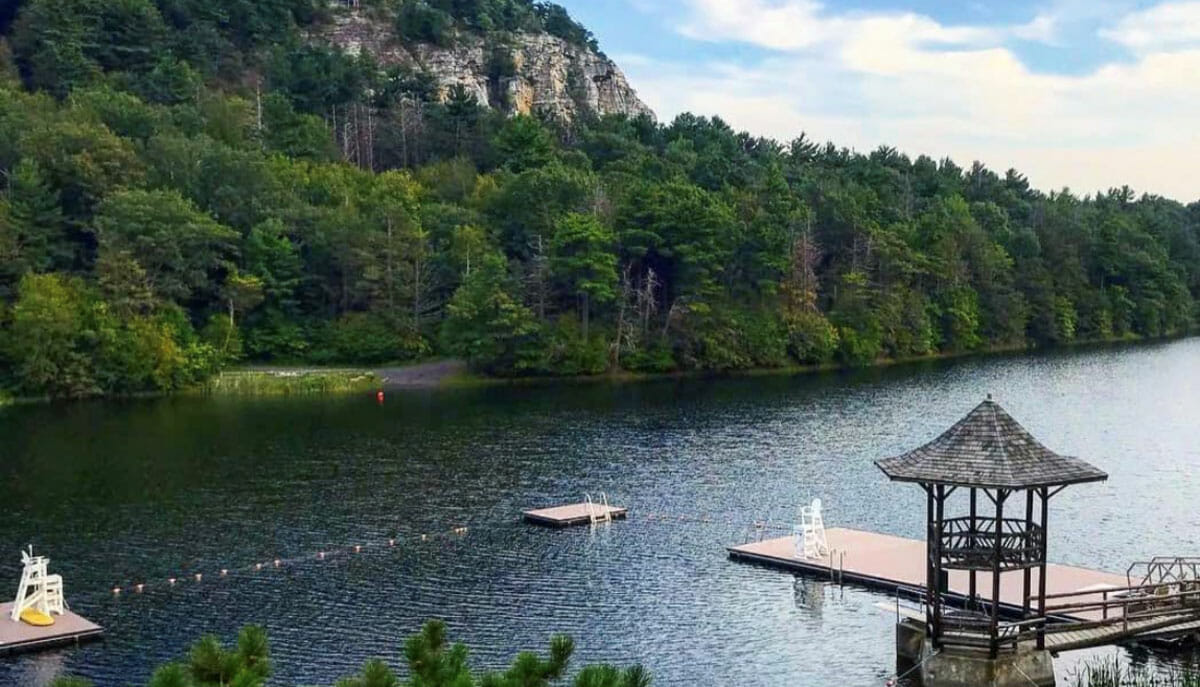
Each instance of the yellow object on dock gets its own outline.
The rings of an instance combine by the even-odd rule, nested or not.
[[[33,608],[28,608],[20,613],[20,619],[27,624],[38,627],[46,627],[54,624],[54,620],[50,615]]]

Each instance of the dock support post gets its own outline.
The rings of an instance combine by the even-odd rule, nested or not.
[[[1023,560],[1024,567],[1023,576],[1022,619],[1028,619],[1030,615],[1031,578],[1032,570]],[[1033,516],[1034,494],[1034,490],[1026,490],[1026,497],[1025,529],[1026,545],[1033,530]],[[1041,553],[1039,545],[1039,554]]]

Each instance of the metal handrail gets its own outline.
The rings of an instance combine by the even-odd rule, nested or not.
[[[1195,581],[1200,579],[1200,557],[1177,556],[1173,557],[1163,556],[1157,556],[1148,561],[1134,562],[1127,569],[1127,582],[1132,585],[1133,571],[1140,566],[1145,566],[1146,571],[1142,577],[1141,585],[1157,583]]]

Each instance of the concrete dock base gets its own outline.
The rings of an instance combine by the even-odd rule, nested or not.
[[[1056,684],[1050,651],[1038,650],[1034,646],[1022,647],[1016,652],[1001,653],[997,658],[990,658],[986,652],[949,648],[934,651],[925,637],[923,624],[906,619],[897,624],[897,674],[909,672],[911,676],[919,674],[922,687],[1052,687]]]

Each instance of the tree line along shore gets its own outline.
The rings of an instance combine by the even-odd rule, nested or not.
[[[799,137],[785,143],[738,132],[719,119],[683,114],[666,124],[640,118],[507,116],[455,88],[443,93],[413,69],[385,68],[310,38],[338,9],[321,2],[29,0],[0,16],[0,385],[11,395],[66,397],[201,389],[226,368],[249,364],[373,367],[446,357],[463,358],[474,374],[490,377],[576,376],[852,366],[979,351],[1175,336],[1195,329],[1200,291],[1200,206],[1120,188],[1087,194],[1036,190],[1021,173],[908,155],[886,146],[865,154]],[[497,83],[505,77],[504,37],[515,31],[551,31],[591,46],[595,39],[562,13],[527,0],[454,3],[380,0],[363,4],[394,21],[396,40],[452,42],[466,33],[492,41]]]

